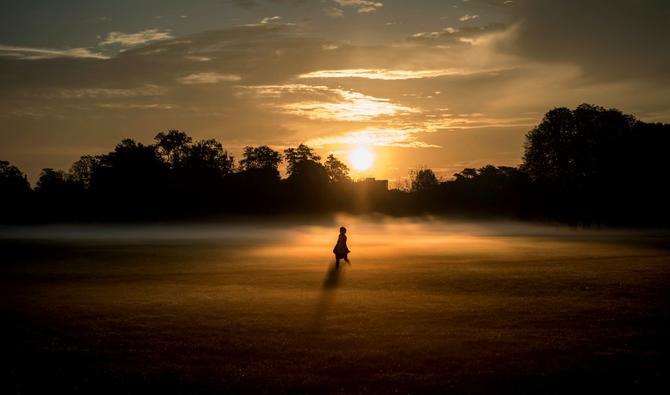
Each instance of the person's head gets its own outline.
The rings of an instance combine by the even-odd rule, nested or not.
[[[345,234],[347,230],[346,229],[345,227],[340,227],[340,234]]]

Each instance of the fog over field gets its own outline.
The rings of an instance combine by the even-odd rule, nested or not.
[[[265,245],[288,245],[301,248],[308,247],[328,246],[336,241],[339,226],[346,226],[352,236],[349,242],[366,247],[389,245],[413,249],[425,247],[422,243],[441,245],[445,246],[456,241],[455,237],[464,237],[481,242],[495,238],[539,238],[561,240],[603,241],[656,239],[663,240],[670,235],[667,230],[612,228],[596,228],[571,227],[560,224],[549,224],[507,221],[483,220],[479,221],[450,219],[441,217],[392,217],[380,215],[353,216],[341,214],[331,217],[279,217],[274,220],[244,220],[228,222],[99,224],[61,224],[22,226],[0,225],[0,240],[89,241],[104,241],[113,242],[134,240],[143,242],[162,241],[215,241]],[[329,257],[331,248],[325,247],[322,253]],[[357,253],[370,252],[366,250]]]
[[[22,392],[56,389],[85,392],[140,392],[159,389],[168,392],[215,393],[397,393],[584,392],[610,389],[636,391],[667,385],[670,278],[670,252],[667,232],[585,229],[506,222],[464,222],[435,219],[401,219],[341,216],[320,221],[221,224],[61,225],[0,228],[1,312],[6,319],[1,345],[5,351],[2,381]],[[332,252],[341,224],[348,228],[351,264],[334,270]]]

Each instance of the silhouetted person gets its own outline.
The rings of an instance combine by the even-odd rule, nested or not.
[[[336,260],[336,267],[339,267],[339,263],[342,258],[348,263],[350,263],[348,258],[348,254],[350,251],[347,246],[346,227],[340,227],[340,233],[338,237],[338,241],[333,250]]]

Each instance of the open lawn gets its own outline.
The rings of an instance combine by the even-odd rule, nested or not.
[[[668,394],[670,367],[670,237],[658,232],[579,230],[508,223],[464,223],[436,221],[364,220],[343,217],[333,223],[306,225],[214,225],[60,226],[0,229],[1,348],[3,393],[146,393],[153,390],[168,393],[354,394],[647,392]],[[348,226],[352,262],[335,271],[331,254],[340,224]]]

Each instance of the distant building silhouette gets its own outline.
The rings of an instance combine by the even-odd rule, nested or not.
[[[371,193],[383,193],[388,191],[388,180],[378,180],[374,178],[367,178],[357,183],[362,186],[365,190]]]
[[[43,170],[36,187],[32,190],[24,173],[6,161],[0,161],[0,223],[25,223],[79,221],[133,221],[225,217],[240,214],[249,215],[345,212],[402,215],[436,214],[549,220],[577,224],[646,225],[670,225],[670,189],[665,185],[670,169],[666,151],[670,143],[670,124],[646,123],[617,110],[584,104],[575,109],[559,108],[548,111],[541,123],[527,133],[522,164],[518,167],[488,165],[480,168],[465,168],[450,180],[441,180],[431,169],[423,168],[410,172],[411,188],[389,190],[388,180],[367,179],[351,181],[348,167],[331,154],[323,162],[312,148],[303,144],[285,149],[283,155],[267,146],[246,147],[238,165],[231,154],[215,139],[195,141],[184,132],[176,130],[158,133],[153,144],[147,145],[127,138],[106,154],[86,155],[74,163],[68,172],[48,168]],[[286,163],[288,177],[282,179],[278,168]]]

